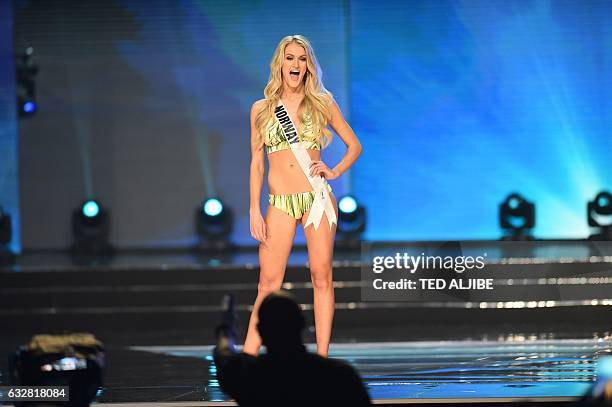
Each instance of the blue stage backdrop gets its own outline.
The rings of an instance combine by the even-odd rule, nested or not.
[[[86,197],[96,197],[111,210],[112,240],[117,247],[180,247],[196,243],[194,213],[205,197],[218,196],[234,210],[236,220],[233,241],[239,244],[255,244],[249,233],[249,210],[250,110],[252,102],[263,97],[263,89],[268,80],[270,59],[279,40],[287,34],[302,33],[312,41],[324,71],[324,81],[342,107],[346,106],[345,8],[341,0],[289,4],[283,1],[250,2],[115,0],[93,0],[82,2],[67,0],[16,0],[16,43],[18,47],[32,46],[41,68],[38,78],[40,107],[37,115],[22,126],[23,218],[24,247],[63,247],[70,245],[70,211]],[[331,164],[341,160],[342,143],[338,140],[323,154]],[[332,185],[341,194],[344,184],[340,180]],[[262,193],[262,210],[266,208],[267,188]],[[305,241],[300,231],[296,240]]]
[[[18,145],[16,111],[15,68],[13,46],[13,18],[12,1],[0,2],[0,207],[12,217],[13,237],[9,247],[16,253],[21,251],[20,238],[20,224],[18,170]]]
[[[602,189],[612,189],[612,1],[518,0],[425,1],[391,2],[351,1],[351,105],[353,126],[363,142],[364,154],[354,173],[353,190],[369,209],[368,239],[433,239],[498,238],[497,206],[510,191],[518,191],[536,203],[538,237],[587,237],[586,202]]]
[[[366,238],[380,240],[498,238],[497,206],[509,192],[518,191],[537,204],[538,237],[586,237],[586,202],[601,189],[612,188],[611,166],[612,2],[562,0],[378,1],[259,2],[175,0],[93,0],[82,2],[63,0],[15,0],[15,43],[18,49],[32,45],[41,68],[38,78],[39,112],[20,126],[20,166],[24,248],[67,247],[70,243],[70,212],[85,196],[97,197],[111,209],[113,243],[119,247],[173,247],[195,243],[193,213],[203,197],[217,195],[224,199],[237,215],[233,240],[239,244],[253,244],[248,225],[249,108],[260,97],[267,80],[269,59],[280,37],[300,32],[312,40],[325,73],[324,78],[363,143],[364,153],[354,169],[350,183],[355,194],[368,208],[369,220]],[[323,157],[332,166],[342,157],[343,145],[337,138]],[[338,196],[347,191],[346,178],[332,184]]]

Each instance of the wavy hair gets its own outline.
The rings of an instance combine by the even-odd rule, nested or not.
[[[327,126],[331,117],[330,106],[333,96],[324,86],[321,79],[322,73],[310,42],[303,35],[290,35],[281,39],[272,57],[270,64],[270,74],[268,82],[264,90],[265,102],[256,116],[255,124],[259,134],[257,142],[261,144],[265,139],[269,127],[274,124],[274,112],[283,91],[282,67],[285,49],[288,44],[295,43],[303,47],[307,55],[307,71],[304,76],[304,82],[305,96],[298,108],[298,112],[302,111],[302,124],[304,115],[310,115],[316,137],[324,148],[331,142],[332,134]]]

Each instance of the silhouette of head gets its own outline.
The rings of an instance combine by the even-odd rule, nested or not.
[[[280,290],[270,294],[263,300],[258,313],[259,321],[257,326],[264,345],[270,350],[281,350],[293,348],[302,345],[301,333],[304,326],[304,318],[298,304],[288,292]]]

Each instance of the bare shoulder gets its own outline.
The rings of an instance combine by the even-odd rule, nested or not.
[[[336,122],[339,120],[343,120],[344,118],[342,113],[334,97],[332,95],[330,98],[329,109],[329,110],[331,117],[331,123]]]
[[[254,124],[256,119],[256,117],[263,109],[264,108],[266,99],[261,99],[256,101],[252,104],[250,115],[252,124]]]
[[[266,100],[267,99],[261,99],[256,101],[255,101],[252,106],[252,111],[257,112],[263,108],[265,104]]]
[[[340,111],[339,107],[334,97],[330,97],[330,109],[333,111]]]

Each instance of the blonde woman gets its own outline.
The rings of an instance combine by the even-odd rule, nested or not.
[[[251,110],[250,223],[250,234],[260,242],[259,249],[260,270],[258,292],[250,319],[243,351],[256,356],[262,343],[257,331],[257,311],[263,299],[282,285],[288,258],[298,224],[302,223],[307,245],[310,271],[314,294],[314,308],[317,354],[327,356],[331,335],[334,310],[334,296],[332,276],[333,247],[336,229],[337,204],[327,180],[336,179],[352,166],[361,153],[361,145],[339,109],[330,92],[325,89],[321,80],[321,71],[311,45],[307,39],[299,34],[283,37],[271,58],[269,81],[264,90],[265,98],[254,103]],[[330,143],[331,135],[329,124],[348,148],[344,157],[335,167],[329,168],[321,159],[319,151]],[[269,162],[269,205],[264,221],[260,207],[260,197],[264,175],[264,158],[266,154]]]

